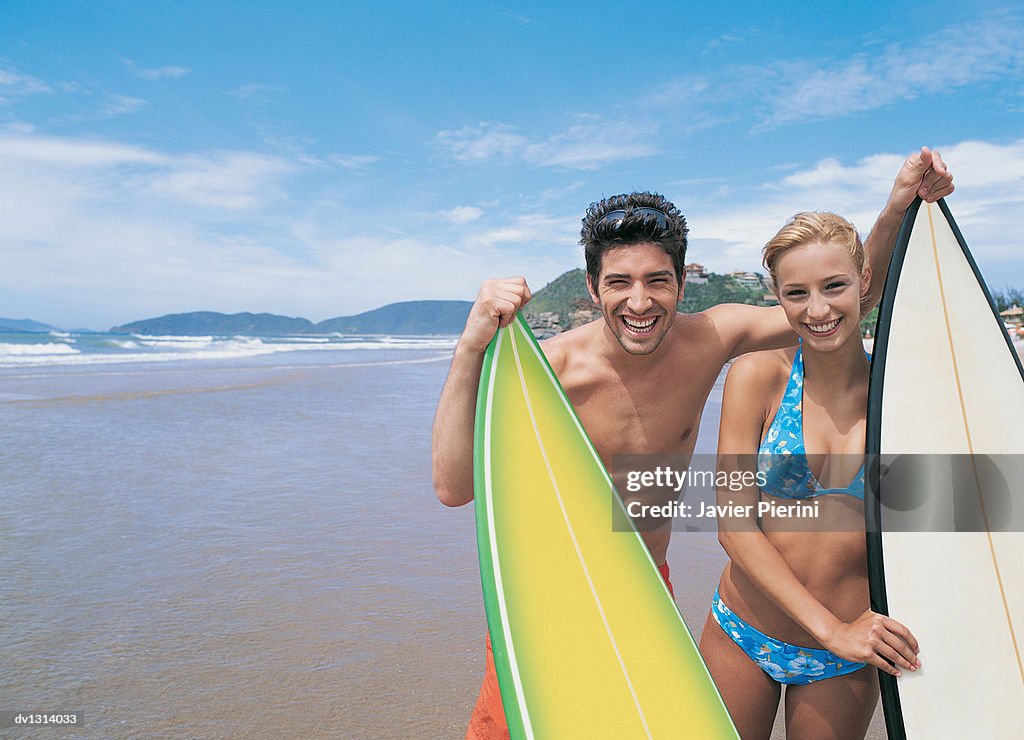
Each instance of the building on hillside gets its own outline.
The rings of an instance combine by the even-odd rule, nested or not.
[[[690,263],[685,265],[686,273],[684,283],[705,284],[708,282],[708,271],[701,263]]]
[[[739,271],[728,272],[728,276],[747,289],[761,291],[769,287],[766,283],[764,277],[758,273]]]

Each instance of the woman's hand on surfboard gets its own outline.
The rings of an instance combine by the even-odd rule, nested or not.
[[[522,276],[500,279],[491,279],[483,282],[475,302],[471,309],[460,343],[482,353],[487,348],[498,329],[506,326],[514,319],[516,312],[530,300],[531,293],[526,281]]]
[[[934,202],[948,195],[954,191],[953,177],[938,152],[932,151],[923,146],[920,151],[907,158],[896,178],[888,202],[888,208],[899,214],[900,218],[916,197],[920,197],[927,202]]]
[[[915,671],[922,665],[917,657],[919,646],[917,640],[906,626],[892,618],[868,609],[852,623],[839,623],[823,646],[837,655],[848,660],[869,663],[896,677],[902,676],[900,669]]]

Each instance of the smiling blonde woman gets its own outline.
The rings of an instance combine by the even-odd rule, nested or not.
[[[720,541],[731,560],[723,572],[702,637],[701,651],[743,738],[769,738],[784,685],[786,725],[788,738],[863,738],[878,698],[876,672],[863,669],[869,664],[894,674],[919,668],[917,640],[902,623],[870,611],[863,520],[864,475],[863,458],[869,365],[858,329],[872,277],[860,239],[851,223],[830,213],[801,213],[794,216],[764,248],[764,264],[772,276],[777,297],[800,344],[795,348],[750,354],[735,361],[725,384],[719,446],[719,470],[758,472],[760,483],[741,492],[719,488],[719,505],[784,504],[813,501],[822,512],[815,526],[793,526],[792,520],[752,515],[719,519]]]

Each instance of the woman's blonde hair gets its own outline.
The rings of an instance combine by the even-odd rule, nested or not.
[[[827,212],[802,212],[794,215],[765,246],[763,250],[763,265],[772,277],[773,284],[777,287],[776,266],[783,255],[794,248],[811,243],[832,243],[845,249],[853,261],[859,275],[863,274],[865,262],[865,250],[855,227],[847,220],[833,213]]]

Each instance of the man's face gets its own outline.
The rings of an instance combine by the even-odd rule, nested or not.
[[[676,313],[676,305],[683,295],[683,287],[677,281],[671,258],[662,248],[652,243],[641,243],[612,249],[604,253],[596,286],[588,277],[588,286],[593,300],[601,309],[604,319],[619,343],[626,352],[636,355],[650,354],[658,347],[668,332]]]

